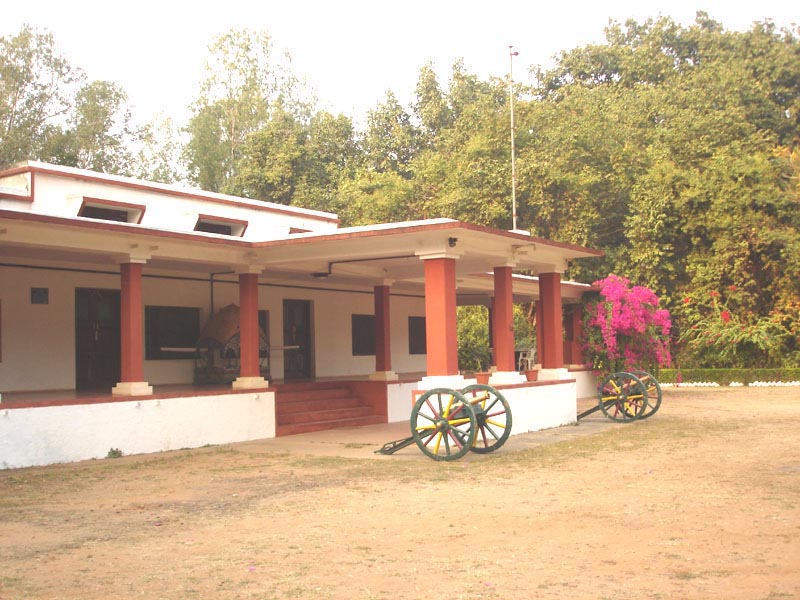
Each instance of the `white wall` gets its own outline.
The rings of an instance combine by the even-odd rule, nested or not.
[[[31,266],[21,268],[0,266],[0,345],[0,391],[47,390],[75,389],[75,288],[120,289],[120,276],[115,265],[104,266],[63,262],[47,262],[20,259],[7,261]],[[375,356],[352,357],[351,314],[374,314],[374,301],[372,291],[363,293],[260,285],[259,290],[259,309],[269,310],[271,346],[283,346],[283,299],[311,300],[315,338],[314,359],[317,377],[369,376],[375,369]],[[210,316],[210,283],[188,279],[208,277],[201,273],[159,273],[183,277],[178,280],[148,277],[155,272],[145,266],[142,288],[144,305],[199,307],[201,329]],[[426,355],[408,355],[408,315],[424,316],[424,299],[392,296],[391,303],[393,369],[398,372],[420,372],[426,369]],[[155,385],[189,383],[193,381],[194,360],[144,360],[144,380]],[[214,306],[217,311],[230,303],[239,304],[238,280],[234,274],[217,276],[214,286]],[[49,288],[49,305],[31,305],[30,287]],[[275,350],[271,357],[271,379],[283,379],[283,353]],[[36,265],[70,270],[39,269]],[[106,272],[80,272],[76,269]]]
[[[273,392],[251,393],[77,405],[0,410],[0,468],[6,469],[106,457],[110,449],[118,449],[127,455],[199,447],[209,444],[221,444],[275,437],[275,400]]]
[[[584,370],[569,370],[569,376],[576,379],[577,398],[597,398],[597,393],[598,381],[593,371],[584,369]]]
[[[572,381],[553,381],[552,383],[507,387],[499,386],[498,391],[508,400],[512,415],[512,435],[552,428],[577,423],[576,383]],[[388,387],[388,400],[389,406],[388,421],[392,422],[409,420],[413,409],[412,394],[414,390],[426,389],[422,381]],[[475,380],[466,379],[462,385],[475,384]]]
[[[543,385],[509,388],[500,390],[509,403],[512,414],[512,435],[552,428],[577,423],[576,385],[574,381],[548,383]]]
[[[414,402],[413,391],[421,388],[419,382],[406,382],[402,383],[387,383],[388,422],[409,421]]]

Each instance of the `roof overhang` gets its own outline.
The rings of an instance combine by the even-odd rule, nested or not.
[[[492,269],[503,266],[529,273],[564,272],[571,260],[603,255],[599,251],[447,219],[441,219],[338,229],[332,233],[303,233],[267,242],[250,242],[213,234],[159,230],[135,224],[106,222],[90,219],[55,217],[23,211],[0,210],[0,247],[2,254],[106,264],[138,259],[155,268],[211,273],[246,268],[264,273],[265,278],[275,281],[319,285],[323,279],[326,286],[360,287],[387,284],[412,292],[420,292],[424,281],[424,260],[449,256],[455,259],[458,294],[466,304],[472,296],[486,296],[493,291]],[[514,276],[514,292],[521,300],[538,298],[538,278]],[[577,297],[586,290],[576,288]],[[570,287],[562,286],[566,297]]]

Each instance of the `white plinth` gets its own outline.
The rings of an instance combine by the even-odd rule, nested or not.
[[[373,381],[397,381],[399,378],[396,372],[392,371],[376,371],[369,376],[369,379]]]
[[[538,378],[539,381],[549,381],[573,379],[567,368],[558,368],[556,369],[539,369]]]
[[[112,396],[130,396],[153,395],[153,388],[146,382],[119,382],[112,390]]]
[[[265,388],[269,386],[269,382],[262,377],[258,376],[259,377],[240,377],[233,381],[232,386],[233,389],[241,390]]]
[[[522,383],[526,383],[527,379],[524,374],[522,374],[516,371],[504,372],[496,371],[491,376],[489,380],[489,385],[510,385]]]
[[[428,390],[436,388],[446,388],[460,390],[466,386],[464,375],[447,375],[445,376],[427,376],[422,378],[419,385],[419,389],[424,390]]]

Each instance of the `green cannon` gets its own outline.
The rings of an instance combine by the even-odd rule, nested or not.
[[[579,414],[577,418],[580,419],[600,410],[608,418],[615,421],[624,422],[648,418],[657,412],[662,402],[662,393],[660,384],[652,375],[646,372],[637,370],[629,372],[618,372],[607,376],[598,387],[598,405],[591,408]]]
[[[415,443],[426,456],[438,461],[458,460],[468,452],[487,453],[495,451],[505,443],[511,433],[512,417],[508,402],[499,391],[489,385],[473,384],[458,391],[447,388],[435,388],[424,393],[416,401],[410,417],[411,437],[389,442],[374,452],[388,455]]]

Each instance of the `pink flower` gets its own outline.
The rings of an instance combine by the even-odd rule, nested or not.
[[[728,310],[723,310],[720,315],[721,320],[726,324],[730,322],[731,318],[731,316]]]

